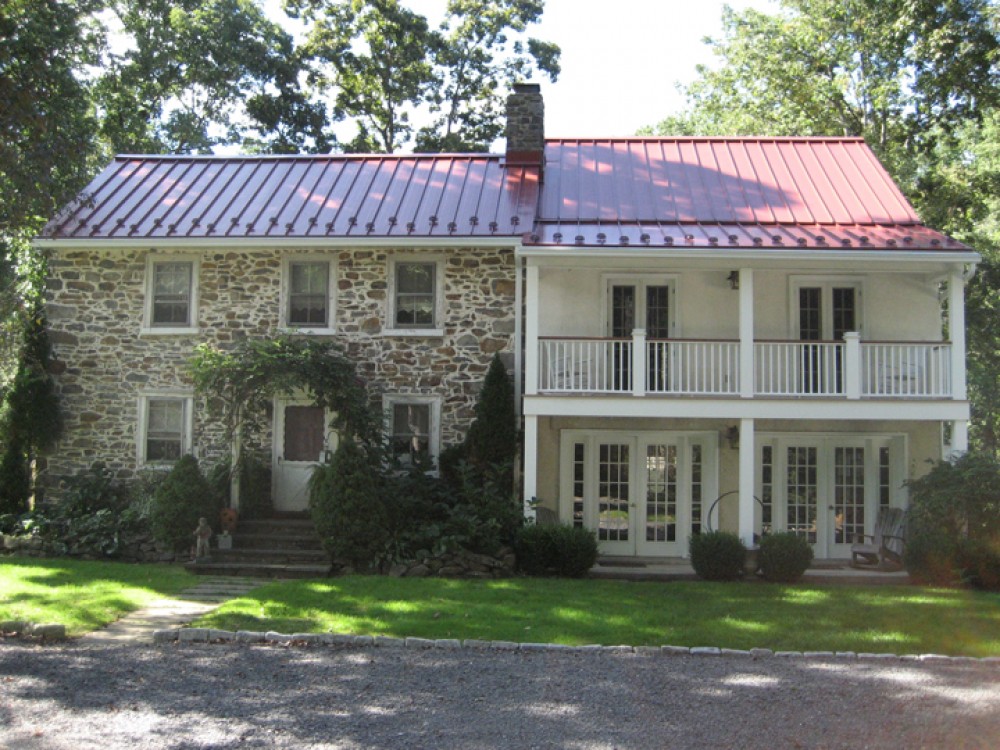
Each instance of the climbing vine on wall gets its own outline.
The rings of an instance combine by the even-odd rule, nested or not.
[[[354,365],[336,344],[324,341],[280,336],[275,338],[244,340],[231,350],[226,351],[204,344],[198,347],[191,366],[196,391],[207,398],[210,411],[221,416],[230,437],[242,443],[243,439],[261,431],[270,404],[275,396],[305,393],[321,406],[334,414],[332,426],[341,436],[350,436],[363,445],[373,448],[379,444],[381,437],[381,417],[373,407],[365,384],[357,377]]]

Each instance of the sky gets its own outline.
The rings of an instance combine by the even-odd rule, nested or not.
[[[634,135],[639,128],[656,123],[683,108],[684,100],[677,90],[677,85],[691,82],[696,76],[696,64],[713,62],[713,55],[703,38],[720,35],[723,5],[739,10],[749,7],[772,13],[778,11],[775,0],[585,0],[546,0],[542,22],[529,28],[529,35],[558,44],[562,50],[561,63],[562,71],[556,83],[540,80],[546,108],[545,123],[547,137],[622,136]],[[403,0],[404,4],[427,17],[433,27],[439,25],[447,0]],[[267,4],[279,4],[280,0],[267,0]]]

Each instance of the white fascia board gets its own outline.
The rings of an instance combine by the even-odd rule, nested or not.
[[[774,263],[785,267],[789,262],[816,263],[829,264],[839,262],[861,263],[890,262],[953,264],[958,263],[975,264],[981,261],[981,254],[971,251],[846,250],[819,249],[805,250],[776,248],[730,249],[722,251],[705,248],[647,247],[574,247],[570,248],[530,246],[519,245],[516,250],[517,254],[526,258],[563,259],[571,261],[585,258],[616,259],[659,259],[708,261],[725,265],[740,261],[763,265]]]
[[[876,421],[944,421],[967,420],[971,417],[968,401],[807,400],[803,399],[681,399],[638,397],[619,397],[525,396],[523,409],[526,416],[572,416],[637,418],[776,419],[814,421],[821,420],[838,421],[853,420]]]
[[[428,248],[517,247],[521,239],[512,237],[450,237],[432,238],[392,237],[381,236],[377,237],[312,238],[258,237],[250,238],[230,237],[208,238],[89,238],[85,239],[55,238],[36,238],[31,244],[38,249],[53,249],[180,248],[192,250],[226,248],[309,248],[313,249],[332,248]]]

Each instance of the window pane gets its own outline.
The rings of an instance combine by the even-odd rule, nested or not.
[[[168,263],[155,263],[153,267],[153,277],[152,324],[157,325],[189,325],[190,297],[193,267],[191,262],[170,262]]]
[[[284,437],[283,452],[285,461],[307,462],[320,460],[324,447],[325,421],[324,408],[317,406],[296,406],[290,405],[284,407]]]
[[[412,293],[433,294],[434,286],[435,264],[431,263],[398,263],[396,267],[397,271],[397,292],[402,293]]]
[[[430,404],[408,404],[398,403],[393,405],[393,411],[392,434],[391,438],[394,454],[404,465],[412,463],[420,456],[428,456],[430,449]]]
[[[320,262],[290,264],[288,324],[323,326],[328,324],[327,308],[329,293],[329,264]]]
[[[150,399],[147,406],[146,459],[150,461],[172,461],[178,459],[182,453],[184,425],[184,401],[180,399]]]

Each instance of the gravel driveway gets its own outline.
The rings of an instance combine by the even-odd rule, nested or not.
[[[8,641],[0,644],[0,747],[5,750],[115,748],[564,748],[574,750],[629,748],[994,748],[1000,747],[1000,665],[985,663],[892,662],[574,652],[498,652],[190,644],[153,647],[69,645],[41,647]]]

